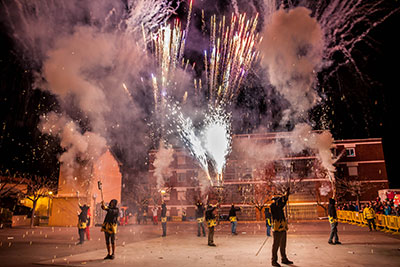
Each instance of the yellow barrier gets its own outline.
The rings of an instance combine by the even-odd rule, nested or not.
[[[384,229],[385,229],[385,219],[383,214],[376,214],[376,225],[381,228]]]
[[[355,223],[360,224],[362,224],[362,214],[361,214],[358,212],[352,212],[353,216],[353,221],[354,219]]]
[[[346,211],[346,219],[350,224],[352,221],[352,212],[350,211]]]
[[[338,220],[342,222],[345,220],[344,213],[344,211],[340,210],[338,210],[337,213]]]
[[[362,224],[363,226],[367,226],[368,224],[367,218],[366,220],[364,216],[361,212],[360,215],[362,219]]]
[[[388,229],[393,231],[397,231],[399,230],[398,219],[397,217],[393,216],[387,216],[386,218],[386,222]]]
[[[377,213],[375,219],[378,229],[379,229],[386,232],[390,232],[396,234],[400,234],[400,217],[388,215],[378,214]],[[368,224],[366,220],[361,212],[357,212],[349,211],[338,210],[337,213],[338,219],[342,222],[344,222],[352,224],[356,224],[361,226],[365,226]]]

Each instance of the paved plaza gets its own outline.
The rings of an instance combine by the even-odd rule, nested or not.
[[[100,231],[100,227],[91,227],[92,239],[81,245],[74,245],[77,241],[77,228],[46,227],[6,229],[0,230],[0,266],[36,266],[40,265],[55,266],[161,266],[165,267],[178,266],[203,267],[207,265],[218,266],[270,266],[272,238],[268,238],[265,245],[257,256],[255,255],[266,238],[264,223],[252,223],[239,222],[238,229],[239,235],[233,237],[230,233],[230,225],[225,223],[217,227],[215,238],[216,247],[207,247],[207,237],[197,237],[196,222],[186,222],[182,223],[168,223],[167,237],[161,237],[161,225],[132,225],[119,228],[116,253],[116,258],[112,260],[102,260],[106,254],[104,237]],[[339,224],[339,235],[342,245],[329,245],[327,241],[330,227],[327,221],[290,223],[287,252],[290,260],[294,261],[294,266],[400,266],[400,237],[389,233],[377,232],[369,232],[367,228],[353,225]]]

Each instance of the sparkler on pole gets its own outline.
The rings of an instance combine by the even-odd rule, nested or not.
[[[226,162],[226,158],[229,154],[231,150],[232,137],[231,130],[230,126],[231,118],[230,114],[225,111],[221,106],[214,107],[210,106],[210,113],[206,115],[205,126],[203,130],[203,134],[204,144],[207,151],[207,155],[211,158],[214,168],[216,175],[216,186],[223,186],[223,170],[225,166]]]
[[[213,186],[213,182],[210,176],[209,171],[209,167],[206,154],[207,152],[203,147],[201,140],[196,136],[194,127],[191,118],[185,118],[179,110],[174,110],[177,114],[176,121],[178,133],[185,145],[189,150],[192,155],[197,159],[200,164],[201,168],[203,169],[206,174],[209,181]]]
[[[231,150],[231,117],[222,106],[217,107],[209,106],[209,110],[204,121],[204,123],[197,136],[195,128],[191,119],[183,115],[178,104],[172,104],[168,106],[179,135],[183,142],[190,152],[199,162],[201,167],[205,172],[209,181],[212,186],[223,186],[223,171],[226,162],[226,158],[229,154]],[[213,175],[210,175],[209,167],[213,170]]]

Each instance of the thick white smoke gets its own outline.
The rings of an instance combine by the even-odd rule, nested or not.
[[[263,40],[260,46],[260,50],[262,54],[261,62],[267,69],[267,74],[270,82],[277,90],[290,104],[290,108],[285,113],[286,116],[292,115],[292,119],[305,118],[308,111],[318,103],[318,96],[313,87],[315,81],[316,75],[322,61],[323,51],[323,36],[318,22],[310,16],[311,11],[302,7],[298,7],[290,10],[285,10],[281,9],[272,14],[262,34]],[[282,123],[285,124],[290,118],[285,117]]]
[[[143,152],[148,150],[148,127],[146,120],[151,102],[148,98],[150,76],[154,69],[154,64],[144,49],[142,34],[142,24],[145,32],[149,32],[152,25],[164,22],[172,15],[176,7],[170,8],[165,0],[143,1],[116,1],[46,0],[40,1],[13,0],[0,3],[5,23],[16,42],[18,50],[37,72],[34,87],[47,90],[58,98],[62,113],[71,116],[75,121],[82,120],[85,127],[80,131],[93,133],[107,140],[108,145],[116,147],[127,162],[134,162],[144,158]],[[67,151],[63,158],[69,153],[74,156],[78,146],[63,146]],[[140,21],[136,15],[142,16],[144,20]]]
[[[279,158],[283,157],[284,153],[282,144],[279,142],[272,142],[267,144],[254,141],[253,139],[242,138],[234,142],[235,147],[234,148],[235,151],[240,151],[241,155],[246,158],[249,165],[255,168],[259,167],[272,162],[279,159]]]
[[[87,131],[83,135],[78,125],[70,118],[64,115],[57,114],[51,111],[48,115],[42,116],[40,125],[38,127],[42,132],[58,138],[60,139],[60,145],[65,151],[60,155],[59,160],[63,171],[67,178],[71,178],[75,169],[79,166],[77,159],[94,163],[107,149],[106,144],[106,139],[95,133]]]
[[[305,123],[297,124],[291,133],[290,140],[290,145],[291,149],[294,153],[298,153],[304,150],[311,150],[316,152],[317,157],[321,163],[321,164],[331,175],[335,171],[334,162],[333,156],[331,150],[333,142],[333,138],[330,132],[328,131],[317,132],[313,131],[311,126]]]
[[[154,172],[154,176],[156,177],[156,181],[157,189],[161,189],[164,186],[165,182],[164,178],[168,178],[168,177],[172,176],[172,169],[169,165],[173,162],[174,158],[173,159],[174,149],[170,146],[166,146],[163,141],[160,141],[159,147],[154,159],[153,165],[155,169]]]

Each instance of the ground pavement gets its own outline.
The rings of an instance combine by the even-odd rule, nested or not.
[[[256,254],[265,239],[265,223],[252,223],[238,222],[238,236],[230,235],[230,224],[223,224],[217,227],[215,237],[216,248],[207,246],[207,237],[196,237],[197,227],[195,222],[186,222],[182,223],[168,223],[167,237],[161,237],[161,225],[133,225],[119,228],[115,260],[102,260],[106,254],[104,239],[99,227],[91,228],[92,240],[86,242],[82,245],[75,245],[78,233],[76,228],[46,227],[11,229],[0,230],[0,266],[36,266],[40,265],[57,266],[160,266],[166,267],[177,266],[203,267],[207,265],[220,266],[270,266],[272,238],[268,238],[264,246],[256,257]],[[367,228],[345,224],[339,224],[339,235],[342,245],[331,245],[327,243],[330,227],[327,221],[315,222],[291,223],[288,238],[287,253],[290,260],[294,261],[294,266],[400,266],[400,236],[379,232],[369,232]]]

